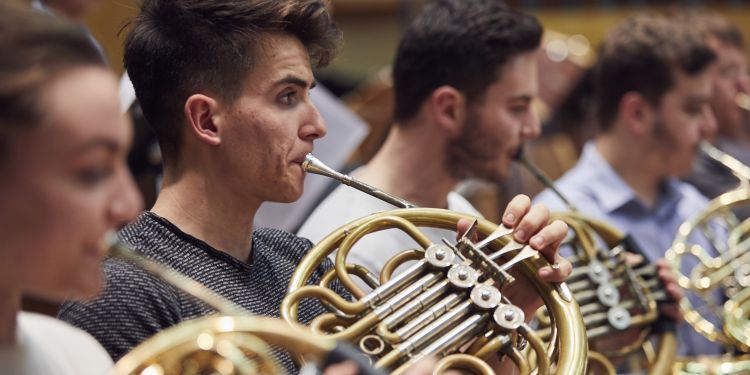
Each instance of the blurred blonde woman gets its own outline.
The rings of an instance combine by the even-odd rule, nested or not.
[[[141,201],[124,162],[130,139],[130,128],[120,113],[115,76],[102,64],[99,53],[81,30],[32,11],[0,3],[0,374],[104,374],[113,365],[108,355],[91,336],[56,319],[20,311],[21,298],[24,294],[53,301],[94,296],[104,285],[100,265],[106,251],[103,241],[105,234],[131,220],[141,207]]]

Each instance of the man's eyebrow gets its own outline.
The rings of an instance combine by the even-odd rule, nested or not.
[[[310,89],[314,88],[317,84],[315,80],[313,80],[310,82],[298,77],[290,75],[288,75],[274,82],[274,86],[286,84],[292,84],[303,88]]]

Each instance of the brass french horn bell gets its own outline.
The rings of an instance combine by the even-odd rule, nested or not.
[[[667,256],[678,276],[678,283],[690,295],[696,296],[693,301],[699,300],[702,305],[698,306],[688,298],[684,298],[680,305],[686,320],[697,331],[711,340],[731,347],[738,352],[750,353],[750,287],[750,224],[750,220],[740,221],[731,210],[750,204],[750,188],[747,183],[750,178],[750,168],[706,142],[700,146],[706,154],[726,167],[741,181],[738,188],[723,194],[709,202],[708,207],[702,212],[698,213],[681,225]],[[702,234],[704,238],[709,239],[709,249],[694,240],[694,234]]]
[[[581,315],[565,283],[554,285],[540,281],[536,275],[539,267],[547,263],[531,248],[510,238],[512,229],[463,214],[441,209],[417,208],[412,204],[332,170],[310,155],[302,166],[306,171],[327,176],[403,208],[374,214],[348,223],[326,237],[310,250],[293,275],[281,309],[282,318],[296,324],[298,306],[304,299],[313,298],[330,307],[330,312],[314,319],[309,328],[316,334],[352,342],[372,358],[375,367],[396,374],[402,373],[412,364],[427,356],[441,356],[437,372],[452,368],[466,369],[479,374],[493,374],[485,359],[498,353],[512,360],[522,374],[580,374],[585,371],[587,346]],[[414,239],[419,248],[396,255],[380,270],[373,271],[347,261],[347,256],[357,242],[371,233],[396,227]],[[505,297],[505,291],[516,283],[518,277],[526,278],[540,295],[551,316],[553,339],[546,343],[525,323],[524,312]],[[474,220],[471,229],[456,242],[433,243],[419,228],[432,227],[455,230],[458,220],[463,218]],[[306,283],[318,265],[336,250],[335,268],[323,276],[320,285],[311,286]],[[327,287],[337,279],[356,300],[346,300]],[[364,292],[351,276],[376,280],[372,291]],[[529,361],[523,353],[525,349],[537,353],[536,361]],[[485,239],[476,243],[471,240],[473,233]]]

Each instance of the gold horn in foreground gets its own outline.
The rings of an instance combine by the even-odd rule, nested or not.
[[[297,323],[297,308],[305,298],[315,298],[330,306],[331,312],[315,318],[310,327],[315,333],[352,342],[373,358],[374,366],[397,375],[407,368],[425,356],[440,356],[437,372],[452,368],[467,369],[475,373],[492,374],[493,370],[484,359],[500,354],[513,361],[522,374],[581,374],[585,372],[587,346],[581,314],[566,285],[544,283],[536,277],[539,266],[546,264],[531,247],[510,239],[511,229],[463,214],[439,209],[408,208],[377,213],[344,225],[317,244],[302,261],[290,281],[289,292],[282,304],[281,315],[287,321]],[[402,230],[419,245],[419,249],[405,251],[393,257],[377,274],[359,265],[347,263],[347,255],[359,240],[371,233],[392,228]],[[552,338],[547,345],[525,322],[524,312],[508,300],[504,293],[519,282],[516,277],[527,279],[540,296],[551,315]],[[474,224],[458,242],[434,243],[421,231],[420,226],[456,230],[458,219],[474,219]],[[332,171],[310,156],[304,166],[307,171],[332,177],[370,193],[371,189],[360,183],[351,183],[351,178]],[[314,270],[336,250],[335,267],[315,286],[306,285]],[[337,279],[357,300],[349,301],[334,293],[327,285]],[[372,282],[372,291],[366,292],[353,280],[352,275]],[[403,207],[414,207],[407,202],[391,196],[386,199]],[[536,352],[536,361],[528,362],[524,349]],[[469,239],[475,234],[484,240],[475,243]],[[388,196],[374,188],[374,196]]]
[[[583,313],[589,345],[589,371],[599,374],[615,375],[616,371],[616,362],[621,361],[643,348],[645,363],[631,363],[631,371],[647,370],[649,374],[659,375],[668,373],[676,357],[677,343],[673,329],[668,329],[659,318],[657,302],[666,300],[666,293],[656,274],[656,268],[644,261],[632,266],[626,261],[627,253],[640,254],[634,242],[617,229],[603,222],[581,214],[570,200],[557,190],[552,181],[537,167],[526,158],[521,148],[515,158],[542,183],[561,199],[569,211],[552,213],[551,219],[560,219],[570,227],[570,234],[560,248],[569,250],[568,259],[573,265],[573,272],[567,282]],[[548,336],[549,319],[547,310],[539,309],[537,316],[542,337]],[[653,334],[658,335],[658,345],[655,350],[647,338]]]
[[[134,349],[116,363],[113,374],[140,374],[144,375],[159,374],[235,374],[240,375],[269,374],[281,374],[285,372],[278,362],[270,345],[281,347],[288,352],[298,354],[306,361],[319,362],[335,348],[336,344],[334,340],[317,338],[312,335],[301,334],[303,327],[294,328],[280,319],[255,316],[213,316],[185,322],[162,331]]]
[[[135,348],[116,363],[111,374],[168,375],[214,374],[229,375],[281,374],[285,372],[277,360],[279,348],[306,362],[322,364],[351,360],[358,362],[362,374],[377,374],[368,369],[352,350],[332,339],[313,335],[304,327],[292,327],[288,323],[276,318],[253,316],[246,310],[210,290],[203,285],[171,269],[138,254],[113,234],[108,237],[110,256],[133,263],[196,299],[215,309],[221,314],[187,321],[162,331]]]
[[[681,225],[666,258],[671,264],[686,295],[680,302],[680,307],[687,322],[697,331],[712,341],[722,344],[737,355],[713,357],[688,358],[677,362],[674,369],[686,374],[745,374],[750,372],[750,315],[750,220],[739,221],[732,210],[750,207],[750,168],[707,142],[700,146],[703,152],[729,169],[739,179],[739,187],[712,200],[704,211],[695,215]]]

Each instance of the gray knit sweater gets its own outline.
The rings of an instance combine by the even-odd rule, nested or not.
[[[179,271],[255,314],[278,317],[280,305],[285,294],[291,275],[302,258],[311,247],[311,242],[280,230],[270,229],[257,229],[253,232],[252,253],[250,262],[243,262],[213,248],[204,242],[183,232],[166,220],[150,212],[143,212],[136,221],[123,228],[120,237],[143,255]],[[92,334],[116,361],[140,343],[161,330],[187,320],[214,313],[214,310],[133,265],[118,260],[108,259],[104,262],[105,289],[95,300],[85,303],[70,301],[63,303],[58,317]],[[306,322],[326,311],[318,302],[304,300],[299,309],[300,322]],[[290,373],[297,370],[287,354],[276,353],[280,362]],[[329,260],[314,273],[313,281],[317,282],[325,270],[333,267]],[[336,291],[342,295],[347,295],[337,284]]]

